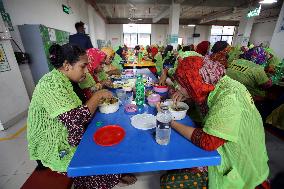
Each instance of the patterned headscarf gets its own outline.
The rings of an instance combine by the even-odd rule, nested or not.
[[[109,57],[114,56],[115,52],[114,51],[111,47],[104,47],[100,50],[103,52],[108,56],[106,57]]]
[[[210,55],[210,59],[215,62],[218,62],[225,66],[226,69],[228,66],[228,54],[231,50],[231,48],[232,47],[228,46],[226,48],[218,52],[214,53]]]
[[[176,71],[176,77],[181,86],[186,89],[188,94],[199,104],[203,104],[207,97],[210,92],[214,90],[214,86],[220,79],[225,73],[225,67],[219,64],[220,63],[213,62],[208,59],[197,56],[190,56],[185,58],[180,62]]]
[[[91,48],[86,51],[87,52],[88,60],[89,60],[88,69],[91,74],[93,74],[95,69],[99,66],[101,62],[105,59],[106,55],[105,53],[96,48]]]
[[[206,55],[210,46],[210,42],[208,41],[202,41],[202,42],[198,44],[196,48],[196,52],[204,56]]]
[[[266,64],[268,59],[268,55],[263,47],[255,47],[247,51],[243,54],[242,53],[241,58],[248,60],[260,65],[264,65]]]

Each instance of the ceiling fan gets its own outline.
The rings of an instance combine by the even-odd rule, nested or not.
[[[144,19],[140,18],[136,18],[135,14],[136,8],[134,5],[130,4],[131,8],[129,10],[129,15],[128,19],[129,19],[131,23],[136,23],[137,21],[141,21]]]

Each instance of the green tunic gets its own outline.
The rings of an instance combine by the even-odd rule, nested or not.
[[[58,116],[82,105],[82,102],[73,90],[72,84],[66,76],[58,70],[55,69],[42,77],[36,87],[29,107],[27,126],[28,124],[27,133],[28,147],[30,159],[35,160],[41,160],[44,166],[49,167],[51,170],[61,172],[66,172],[69,164],[75,152],[76,148],[69,145],[68,140],[68,133],[66,127],[58,120]],[[65,151],[66,155],[60,158],[59,154],[63,151]]]
[[[209,188],[216,189],[253,189],[267,179],[269,174],[268,159],[265,143],[265,135],[262,120],[260,115],[254,104],[252,97],[243,85],[227,76],[224,76],[215,87],[215,89],[209,94],[208,103],[209,111],[205,119],[204,126],[204,132],[223,139],[227,141],[225,144],[217,149],[221,157],[221,165],[209,167],[208,171],[209,177]]]
[[[122,59],[118,54],[115,54],[114,58],[111,64],[117,68],[118,70],[122,70],[123,68],[123,66],[119,63],[123,60]]]
[[[156,60],[155,64],[157,72],[158,76],[159,74],[160,76],[163,69],[163,59],[161,53],[160,52],[156,54],[154,58]]]
[[[239,60],[234,60],[229,66],[229,67],[226,72],[229,77],[238,81],[244,85],[245,85],[247,89],[248,89],[252,96],[259,96],[264,97],[265,95],[265,91],[264,91],[259,87],[263,84],[264,84],[269,81],[269,79],[265,72],[263,67],[250,61],[242,59],[237,59]]]

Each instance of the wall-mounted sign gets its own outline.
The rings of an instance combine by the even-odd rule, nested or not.
[[[260,6],[252,10],[251,10],[247,13],[247,17],[249,18],[257,16],[259,16],[261,9],[261,4]]]
[[[67,5],[62,4],[63,11],[64,13],[69,14],[70,12],[70,7],[66,6]]]
[[[0,72],[10,71],[11,69],[8,61],[3,47],[1,43],[0,46]]]

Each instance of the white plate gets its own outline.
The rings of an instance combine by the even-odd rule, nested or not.
[[[155,116],[151,114],[140,114],[136,115],[131,118],[131,122],[132,126],[138,129],[145,130],[152,129],[156,127],[156,116]]]

